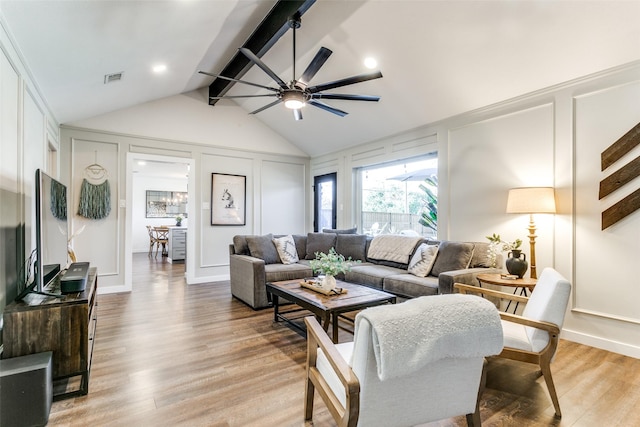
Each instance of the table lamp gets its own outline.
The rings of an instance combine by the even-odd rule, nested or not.
[[[533,214],[538,213],[556,213],[554,188],[550,187],[524,187],[518,188],[510,189],[508,195],[507,208],[506,213],[525,213],[530,215],[529,229],[530,251],[530,278],[537,279],[535,249],[536,229]]]

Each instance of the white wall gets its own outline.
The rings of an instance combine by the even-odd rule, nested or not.
[[[505,214],[508,189],[521,186],[555,186],[558,209],[557,215],[539,215],[535,217],[537,228],[536,253],[538,274],[546,267],[554,267],[571,280],[574,288],[563,331],[564,338],[640,358],[640,305],[640,289],[635,269],[640,251],[640,210],[606,230],[601,230],[601,212],[640,187],[640,176],[603,200],[598,200],[599,181],[640,155],[640,145],[607,170],[600,171],[600,154],[640,121],[640,61],[490,106],[392,137],[311,160],[311,176],[337,171],[339,182],[338,202],[346,207],[339,214],[338,228],[351,224],[355,216],[353,181],[349,178],[354,167],[374,164],[409,156],[413,153],[428,153],[437,147],[439,160],[439,239],[486,241],[485,236],[496,233],[509,240],[520,238],[524,241],[524,252],[529,258],[528,231],[528,215]],[[402,141],[417,141],[419,145],[402,151]]]
[[[6,305],[14,298],[20,271],[29,255],[35,247],[35,230],[33,226],[35,218],[35,169],[40,168],[57,178],[58,159],[56,155],[49,156],[49,150],[57,151],[59,146],[58,125],[29,74],[21,57],[16,48],[0,13],[0,232],[0,314]]]

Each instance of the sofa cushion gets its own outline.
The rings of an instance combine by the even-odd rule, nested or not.
[[[306,257],[307,236],[305,235],[293,235],[293,237],[298,255],[299,260],[305,259]]]
[[[335,249],[335,244],[337,235],[334,233],[308,233],[307,236],[306,259],[311,260],[316,258],[315,252],[328,253],[333,246]]]
[[[439,281],[438,278],[432,276],[426,277],[419,277],[406,273],[384,277],[383,288],[384,291],[407,297],[413,298],[430,295],[437,295],[439,287],[438,286]]]
[[[265,264],[270,264],[279,263],[280,261],[276,248],[273,242],[273,235],[271,234],[260,236],[247,236],[246,239],[249,250],[251,256],[264,260]]]
[[[250,254],[246,238],[248,237],[244,235],[235,235],[233,238],[234,252],[235,254],[242,255],[248,255]]]
[[[438,253],[430,274],[437,277],[442,272],[457,270],[468,268],[470,262],[473,254],[474,244],[462,242],[444,241],[439,246]]]
[[[336,247],[335,245],[336,252],[342,255],[346,258],[350,258],[354,260],[365,260],[365,253],[367,236],[358,234],[338,234],[336,240]]]
[[[492,268],[493,266],[490,260],[489,255],[489,243],[483,242],[474,242],[474,250],[472,258],[469,266],[470,268],[481,267]]]
[[[345,280],[348,282],[366,285],[378,289],[382,289],[383,285],[383,281],[385,277],[400,274],[407,271],[396,268],[387,266],[371,264],[360,264],[353,267],[345,273]]]
[[[431,270],[436,258],[438,251],[438,245],[427,245],[426,243],[422,243],[417,248],[409,263],[408,270],[409,273],[418,277],[426,277]]]
[[[355,228],[345,229],[333,229],[325,228],[321,231],[324,233],[346,234],[356,234],[357,230],[356,226]]]
[[[288,235],[286,236],[272,239],[276,248],[278,255],[280,259],[283,264],[290,264],[295,263],[299,260],[298,253],[296,247],[295,242],[292,235]]]
[[[308,266],[297,263],[287,265],[277,263],[279,264],[273,264],[265,265],[265,282],[267,283],[285,280],[302,279],[306,277],[311,277],[313,274],[312,269]]]

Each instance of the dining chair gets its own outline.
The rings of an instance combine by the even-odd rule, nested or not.
[[[500,312],[504,336],[504,348],[498,357],[539,365],[554,407],[556,417],[561,418],[561,411],[557,394],[553,381],[550,366],[558,346],[560,332],[562,328],[571,290],[571,283],[553,268],[545,268],[539,278],[529,298],[528,297],[457,283],[453,287],[463,294],[478,294],[526,304],[521,316]]]
[[[148,256],[151,257],[154,247],[155,246],[157,242],[155,233],[153,229],[150,225],[147,225],[146,227],[148,231],[150,242]]]
[[[156,243],[156,251],[155,255],[157,258],[158,249],[162,248],[161,252],[161,256],[167,255],[167,250],[169,234],[169,228],[165,226],[154,227]]]

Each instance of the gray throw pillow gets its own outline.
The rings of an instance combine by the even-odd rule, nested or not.
[[[237,235],[233,237],[234,252],[237,254],[242,255],[248,255],[249,253],[249,249],[247,243],[246,236],[242,235]]]
[[[443,241],[439,246],[437,257],[430,273],[431,276],[439,276],[440,273],[468,268],[473,254],[474,246],[472,243],[459,242]]]
[[[478,267],[485,267],[489,268],[493,267],[488,254],[489,248],[489,244],[485,242],[474,242],[474,249],[473,256],[469,265],[471,268]]]
[[[264,260],[265,264],[273,264],[281,262],[275,246],[272,240],[274,235],[268,234],[263,236],[247,236],[246,238],[251,256],[257,258]]]
[[[365,253],[367,235],[351,234],[338,234],[336,242],[336,252],[343,255],[347,260],[350,256],[354,260],[365,260],[366,252]]]
[[[315,253],[317,252],[328,253],[331,247],[335,247],[336,235],[335,233],[308,233],[307,238],[306,260],[312,260],[316,258]]]
[[[331,229],[325,228],[321,231],[324,233],[346,234],[356,234],[357,230],[356,226],[355,228],[345,229]]]

